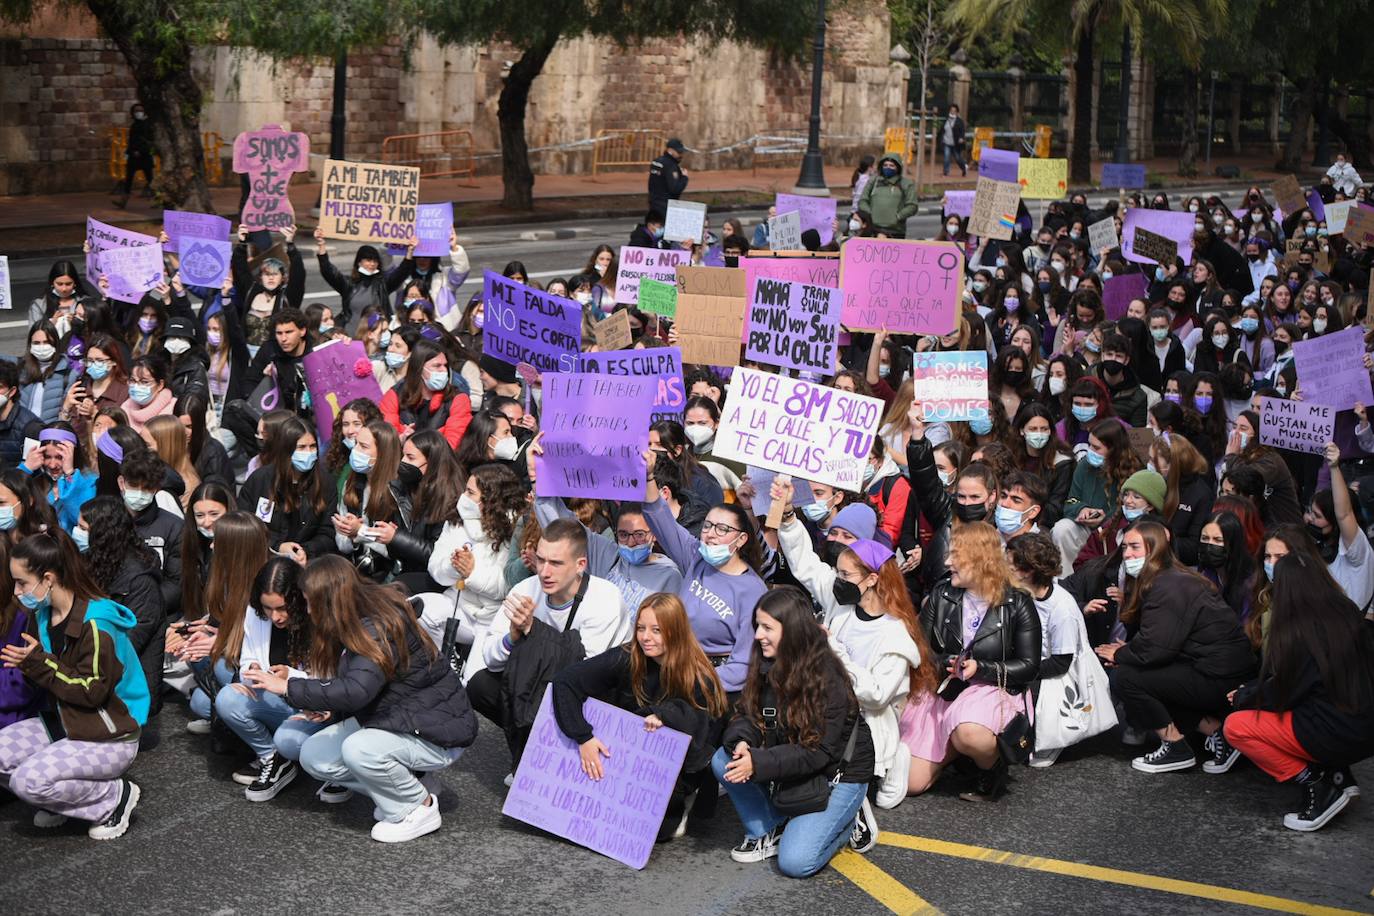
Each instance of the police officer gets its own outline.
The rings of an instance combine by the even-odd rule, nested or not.
[[[667,143],[664,153],[650,164],[648,182],[650,210],[666,214],[668,207],[668,202],[679,198],[687,186],[689,180],[687,171],[680,164],[686,149],[679,138],[672,138]]]

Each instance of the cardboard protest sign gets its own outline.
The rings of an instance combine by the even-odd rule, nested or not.
[[[1359,327],[1352,327],[1308,340],[1296,341],[1292,344],[1299,387],[1305,402],[1330,405],[1340,409],[1348,409],[1358,402],[1367,406],[1374,405],[1374,399],[1368,371],[1363,364],[1364,353],[1363,330]]]
[[[646,471],[645,456],[655,384],[647,378],[621,375],[615,376],[575,372],[544,374],[541,419],[543,455],[539,460],[536,495],[631,500],[643,500]]]
[[[543,373],[576,372],[582,340],[581,310],[576,302],[547,294],[488,270],[484,272],[483,300],[484,304],[483,353],[513,365],[526,362]]]
[[[1194,214],[1187,211],[1179,212],[1137,208],[1127,209],[1123,222],[1121,251],[1125,260],[1137,263],[1158,263],[1153,259],[1137,252],[1134,247],[1136,231],[1141,228],[1175,242],[1177,247],[1177,256],[1187,263],[1192,260],[1193,246],[1192,236],[1194,224]]]
[[[98,254],[99,273],[108,280],[108,294],[110,298],[136,304],[150,291],[165,279],[162,247],[154,241],[154,244],[127,248],[122,247],[105,249]]]
[[[1369,245],[1374,244],[1374,207],[1358,202],[1354,207],[1347,211],[1347,218],[1343,232],[1346,241],[1352,245]]]
[[[988,419],[989,413],[988,377],[988,353],[982,350],[974,351],[928,351],[914,354],[913,363],[914,397],[921,403],[924,419],[929,422],[965,421],[975,419]]]
[[[1326,404],[1262,397],[1261,402],[1260,440],[1262,444],[1313,454],[1323,454],[1326,444],[1334,438],[1336,407]]]
[[[1103,249],[1112,249],[1118,247],[1120,243],[1117,234],[1115,219],[1110,216],[1088,225],[1090,248],[1095,254]]]
[[[416,167],[328,159],[325,164],[322,179],[319,224],[326,237],[380,244],[406,241],[415,234],[419,200],[420,169]]]
[[[1161,265],[1173,264],[1178,254],[1178,247],[1176,242],[1142,227],[1137,227],[1134,237],[1133,252],[1145,259]]]
[[[732,373],[726,406],[713,448],[713,455],[857,492],[863,487],[863,472],[885,408],[881,400],[808,382],[740,367]]]
[[[591,781],[581,770],[579,745],[560,731],[552,709],[552,690],[546,690],[501,813],[532,825],[640,870],[645,866],[654,848],[656,837],[690,743],[689,736],[665,727],[647,733],[642,717],[595,699],[586,700],[582,710],[596,737],[612,752],[602,762],[604,775],[600,781]]]
[[[665,283],[642,276],[639,280],[638,295],[638,306],[641,311],[671,319],[676,316],[677,294],[676,283]]]
[[[1067,193],[1068,159],[1043,159],[1022,157],[1018,164],[1018,180],[1022,188],[1021,196],[1025,199],[1041,199],[1052,200],[1064,197]]]
[[[1304,208],[1307,204],[1306,198],[1295,176],[1291,175],[1286,175],[1277,179],[1270,189],[1279,207],[1288,213],[1295,213]]]
[[[1020,186],[1012,182],[999,182],[980,175],[977,181],[973,210],[968,226],[969,234],[992,239],[1007,240],[1012,239],[1020,196]]]
[[[354,399],[363,398],[379,403],[383,394],[373,373],[364,343],[360,341],[335,341],[306,353],[302,361],[302,369],[311,398],[321,452],[327,446],[332,436],[335,417]]]
[[[837,212],[837,202],[834,198],[787,194],[780,194],[775,195],[776,212],[781,213],[794,211],[799,212],[802,232],[813,228],[819,233],[822,246],[833,241],[834,233],[833,227]]]
[[[417,208],[415,231],[418,243],[413,254],[417,257],[443,257],[450,253],[450,236],[453,229],[454,218],[452,202],[429,204],[419,204]],[[387,246],[390,254],[397,255],[405,255],[406,245],[393,243]]]
[[[839,289],[806,285],[777,280],[761,279],[756,284],[750,306],[748,339],[745,354],[748,359],[781,367],[832,375],[836,369],[838,324],[844,295]]]
[[[86,255],[86,273],[92,284],[97,281],[101,273],[97,262],[99,253],[112,248],[159,245],[156,237],[119,228],[88,217],[86,223],[86,241],[89,250]]]
[[[967,219],[972,216],[976,191],[945,191],[943,205],[943,211],[945,215],[957,215]],[[980,178],[987,173],[980,171]]]
[[[1155,432],[1149,428],[1131,427],[1126,430],[1129,442],[1133,450],[1142,463],[1147,465],[1152,461],[1151,448],[1156,438]]]
[[[13,299],[10,270],[7,255],[0,255],[0,310],[8,310],[13,308]]]
[[[1129,164],[1105,163],[1102,168],[1102,175],[1100,186],[1104,188],[1141,189],[1145,187],[1146,181],[1146,167],[1142,164]]]
[[[943,242],[886,240],[858,238],[846,241],[841,252],[840,285],[846,294],[841,323],[849,330],[879,330],[885,328],[891,333],[946,334],[956,327],[963,287],[964,255],[957,245]]]
[[[1148,280],[1144,274],[1132,273],[1114,276],[1104,281],[1102,298],[1106,315],[1109,320],[1117,320],[1124,316],[1132,299],[1145,297],[1148,286]]]
[[[294,211],[289,198],[288,187],[292,174],[309,170],[310,142],[305,132],[287,132],[278,125],[270,124],[259,130],[241,133],[234,140],[232,170],[248,175],[250,190],[241,217],[241,222],[252,230],[280,230],[295,223]]]
[[[698,243],[702,242],[704,234],[703,230],[707,212],[707,204],[678,200],[669,200],[664,228],[664,239],[671,242],[677,242],[688,240]]]
[[[628,311],[622,309],[613,313],[604,320],[594,325],[592,329],[597,346],[603,350],[619,350],[629,348],[633,342]]]
[[[1357,203],[1352,200],[1331,202],[1324,207],[1328,231],[1330,235],[1338,235],[1344,233],[1349,212]]]
[[[984,147],[981,152],[978,168],[979,176],[999,181],[1020,183],[1019,169],[1020,157],[1019,153],[1015,151],[1000,150],[990,147]]]
[[[650,423],[666,420],[681,421],[687,399],[683,376],[683,362],[680,348],[675,347],[656,347],[638,350],[586,353],[582,355],[578,372],[613,376],[633,376],[651,381],[653,394]]]
[[[163,230],[170,239],[163,247],[166,252],[178,253],[180,240],[186,236],[217,241],[228,241],[231,229],[231,221],[213,214],[182,211],[168,210],[163,212]]]
[[[184,285],[219,289],[230,270],[232,247],[228,241],[189,236],[182,236],[178,273]]]
[[[682,249],[657,249],[622,246],[619,255],[615,300],[619,303],[637,304],[640,279],[644,277],[660,282],[676,284],[676,266],[680,264],[690,264],[691,253]]]
[[[771,250],[801,250],[803,247],[801,239],[802,225],[799,211],[790,211],[769,219],[769,242]]]
[[[745,305],[745,273],[739,268],[692,267],[683,265],[677,268],[678,309],[676,329],[684,363],[733,366],[738,364],[741,339],[743,334]]]

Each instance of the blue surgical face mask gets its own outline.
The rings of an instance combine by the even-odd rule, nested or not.
[[[197,526],[197,532],[203,537],[208,540],[214,540],[214,529],[201,526]]]
[[[72,530],[71,536],[79,551],[83,553],[89,551],[89,530],[78,526]]]
[[[1000,254],[997,257],[995,262],[997,267],[1006,267],[1008,264],[1006,257]]]
[[[969,420],[969,427],[971,431],[977,435],[988,435],[992,430],[992,420],[985,418],[983,419],[973,419]]]
[[[110,368],[110,363],[105,361],[87,363],[86,367],[86,371],[90,378],[97,381],[103,380],[109,374]]]
[[[31,611],[44,611],[51,607],[51,590],[50,586],[42,597],[38,597],[32,591],[18,595],[18,599],[22,606]]]
[[[1153,339],[1157,342],[1161,343],[1168,339],[1169,333],[1169,329],[1167,328],[1152,328],[1150,333]]]
[[[1166,278],[1167,274],[1164,268],[1161,266],[1156,268],[1155,273],[1155,278],[1157,282],[1163,282]]]
[[[1114,276],[1114,272],[1107,269],[1102,270],[1100,275],[1103,281],[1109,280]]]
[[[323,336],[331,334],[334,329],[333,325],[320,324],[318,327],[318,331],[319,335]]]
[[[342,439],[342,443],[351,451],[356,444],[356,436],[344,436]]]
[[[386,351],[390,345],[392,334],[388,331],[383,333],[378,342],[379,349]]]
[[[1138,577],[1145,564],[1146,557],[1136,557],[1123,560],[1123,568],[1127,576],[1133,577]]]
[[[1129,521],[1135,521],[1145,514],[1145,508],[1134,508],[1128,507],[1123,504],[1121,510],[1124,518]]]
[[[705,561],[713,567],[718,568],[728,562],[732,555],[730,546],[726,544],[709,545],[703,542],[699,546],[699,554]]]
[[[130,399],[140,406],[145,406],[150,403],[153,398],[153,390],[152,385],[142,384],[129,384],[128,389]]]
[[[1094,341],[1092,337],[1085,337],[1084,342],[1085,347],[1089,352],[1096,353],[1100,353],[1101,349],[1101,345]]]
[[[308,472],[314,468],[318,459],[318,450],[313,450],[299,449],[292,452],[292,466],[299,472]]]
[[[1239,323],[1239,327],[1244,334],[1249,335],[1256,333],[1259,327],[1259,322],[1257,318],[1251,317],[1242,317]]]
[[[1097,406],[1091,406],[1073,405],[1071,409],[1071,413],[1076,420],[1081,423],[1085,423],[1090,422],[1096,418],[1097,414]]]
[[[1272,562],[1267,560],[1263,562],[1263,567],[1266,578],[1271,582],[1274,580],[1275,564]]]
[[[618,551],[622,560],[628,564],[635,566],[643,565],[649,557],[652,549],[652,545],[648,544],[641,545],[630,547],[622,545],[618,546]]]
[[[1105,462],[1105,456],[1090,448],[1084,454],[1084,459],[1091,467],[1098,468],[1102,467]]]
[[[392,351],[387,351],[384,356],[384,360],[387,366],[394,371],[400,368],[405,364],[407,357],[399,353]]]
[[[1022,527],[1024,516],[1024,511],[1012,509],[999,505],[995,513],[995,521],[997,529],[1003,534],[1011,534]]]
[[[814,522],[819,522],[828,517],[830,513],[830,507],[824,502],[816,501],[804,506],[802,510],[806,517]]]
[[[1051,433],[1047,432],[1030,432],[1028,431],[1023,434],[1027,446],[1034,449],[1043,449],[1048,445]]]
[[[1195,395],[1194,402],[1197,410],[1201,413],[1206,414],[1212,405],[1213,401],[1212,396],[1204,395]]]
[[[130,488],[126,488],[123,493],[123,501],[132,512],[138,513],[148,508],[154,502],[155,493]]]
[[[426,373],[425,380],[426,387],[431,391],[437,392],[442,391],[450,384],[450,377],[447,370],[436,370]]]
[[[891,364],[880,364],[878,368],[880,378],[887,378],[890,374],[891,368]]]
[[[17,519],[14,506],[0,506],[0,530],[5,531],[11,530],[17,525]]]
[[[356,447],[351,450],[349,460],[350,466],[354,472],[363,475],[369,474],[375,463],[373,457],[360,452]]]

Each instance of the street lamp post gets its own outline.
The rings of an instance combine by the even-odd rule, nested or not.
[[[828,188],[824,174],[824,163],[820,148],[821,105],[825,39],[825,0],[817,0],[817,15],[812,80],[811,105],[807,148],[802,160],[800,172],[795,191],[813,196],[828,196]]]
[[[341,49],[336,56],[333,89],[332,111],[330,122],[330,158],[338,160],[345,159],[346,102],[347,94],[347,52]]]
[[[1130,106],[1132,41],[1130,28],[1127,24],[1123,29],[1121,54],[1122,60],[1120,79],[1120,91],[1121,95],[1118,122],[1118,136],[1114,154],[1114,162],[1122,164],[1130,163],[1129,136],[1129,110]]]

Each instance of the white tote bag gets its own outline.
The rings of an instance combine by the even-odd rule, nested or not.
[[[1035,742],[1037,752],[1066,748],[1115,727],[1118,721],[1113,704],[1106,672],[1090,644],[1085,625],[1080,616],[1078,620],[1078,645],[1068,671],[1062,676],[1041,681],[1036,701]]]

